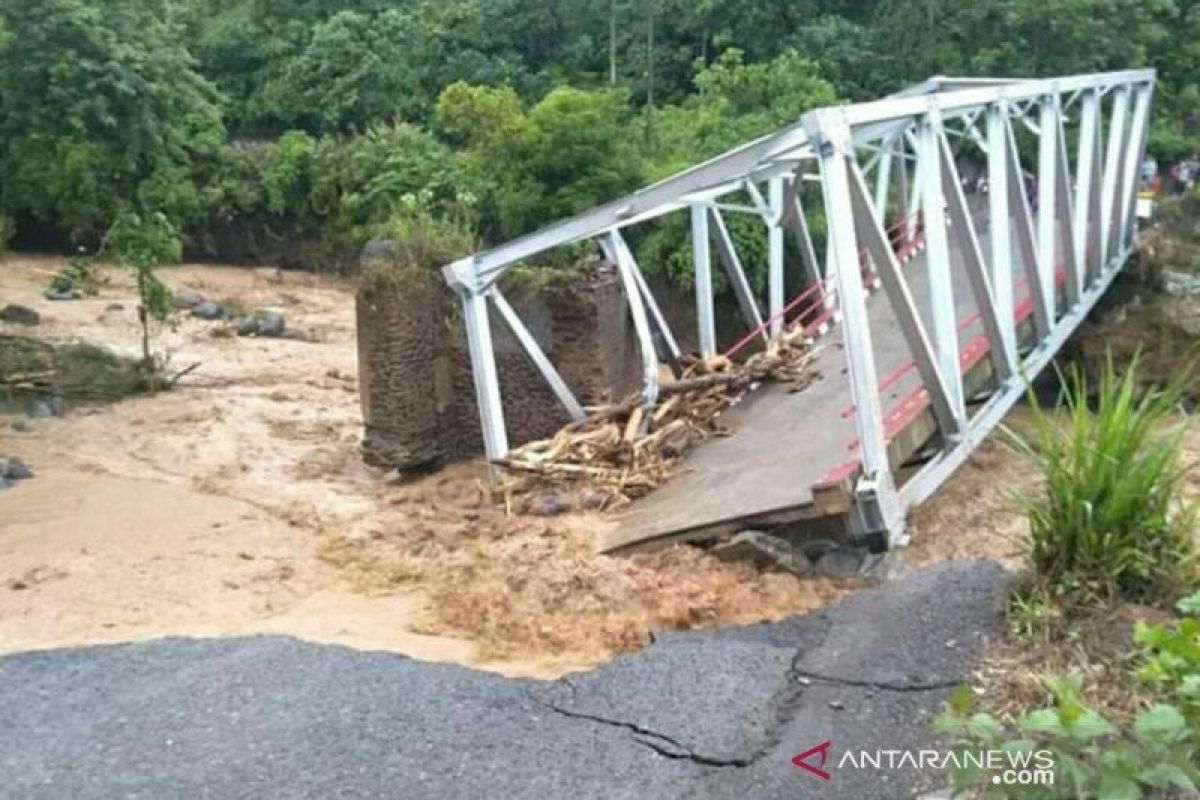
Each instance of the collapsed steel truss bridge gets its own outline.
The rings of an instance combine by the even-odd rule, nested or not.
[[[703,357],[718,353],[712,276],[714,252],[737,298],[749,340],[766,340],[787,325],[800,325],[822,342],[821,384],[798,395],[767,389],[735,411],[737,434],[699,448],[673,483],[637,503],[605,548],[616,549],[730,531],[749,524],[841,516],[854,533],[879,548],[902,540],[906,511],[932,494],[994,428],[1096,303],[1135,248],[1136,202],[1155,80],[1152,69],[1033,80],[934,78],[879,101],[813,110],[796,123],[614,202],[446,266],[443,273],[462,301],[486,453],[496,459],[508,450],[489,316],[494,309],[506,323],[572,417],[583,416],[581,405],[498,288],[498,280],[512,265],[564,245],[594,240],[619,273],[640,348],[645,403],[656,403],[661,363],[678,364],[680,348],[637,263],[625,234],[671,214],[689,214],[696,301],[694,338]],[[768,274],[765,309],[751,288],[725,218],[744,213],[761,217],[767,244]],[[827,220],[824,247],[817,248],[810,230],[818,212]],[[979,179],[964,182],[959,166],[978,162]]]

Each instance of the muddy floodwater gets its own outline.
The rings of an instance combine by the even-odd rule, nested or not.
[[[486,499],[475,464],[461,464],[410,485],[390,486],[384,472],[362,465],[353,284],[345,279],[269,269],[186,265],[163,270],[164,280],[240,309],[275,309],[309,341],[231,336],[227,324],[181,315],[175,328],[161,331],[154,342],[176,370],[198,363],[177,390],[109,404],[73,407],[59,418],[31,419],[19,407],[0,414],[0,455],[23,457],[37,475],[0,492],[0,652],[146,639],[168,635],[214,636],[267,632],[470,664],[513,674],[548,676],[590,666],[648,642],[652,630],[756,622],[814,608],[844,591],[831,583],[725,564],[690,546],[627,559],[597,556],[593,537],[607,522],[582,515],[552,520],[509,517]],[[62,259],[10,257],[0,264],[0,302],[27,305],[42,314],[36,328],[0,322],[0,333],[30,335],[56,342],[84,341],[136,357],[140,345],[135,300],[127,274],[110,267],[98,296],[53,303],[41,295]]]

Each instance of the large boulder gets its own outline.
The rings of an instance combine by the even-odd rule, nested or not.
[[[237,327],[238,336],[255,336],[277,338],[284,336],[286,329],[286,324],[283,315],[276,311],[259,309],[239,320]]]
[[[41,323],[41,319],[40,314],[36,311],[23,305],[15,304],[9,304],[0,309],[0,320],[7,322],[28,326],[35,326]]]

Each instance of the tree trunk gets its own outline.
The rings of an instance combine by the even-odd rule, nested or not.
[[[616,0],[610,0],[609,7],[609,77],[610,85],[615,86],[617,81],[617,44],[616,35],[617,31],[616,18]]]

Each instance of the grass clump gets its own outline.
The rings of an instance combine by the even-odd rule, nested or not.
[[[1180,452],[1186,417],[1173,426],[1191,370],[1181,370],[1167,386],[1145,389],[1136,380],[1138,357],[1119,373],[1109,357],[1093,390],[1078,367],[1062,376],[1061,411],[1043,409],[1031,391],[1034,430],[1030,438],[1012,435],[1019,448],[1032,457],[1045,479],[1043,490],[1023,500],[1030,527],[1030,558],[1037,578],[1060,593],[1080,594],[1102,600],[1118,598],[1141,601],[1176,595],[1194,581],[1194,505],[1181,502],[1177,490],[1186,470],[1181,466]]]

